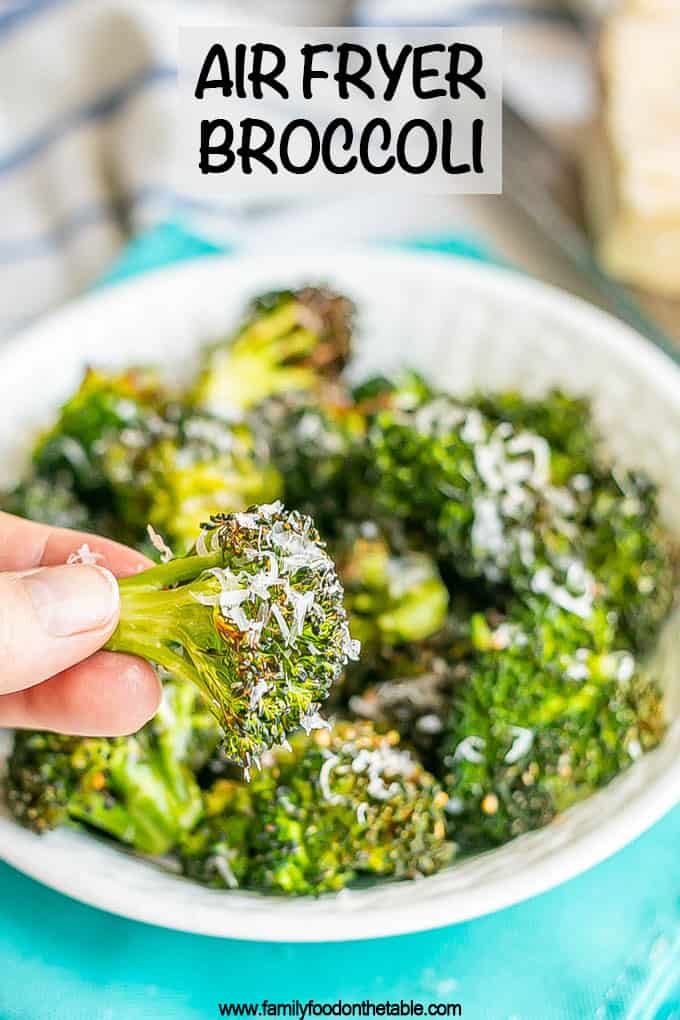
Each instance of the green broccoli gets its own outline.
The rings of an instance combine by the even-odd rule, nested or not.
[[[249,847],[253,829],[256,824],[253,789],[258,777],[246,784],[233,779],[219,779],[204,793],[204,818],[194,829],[186,834],[179,849],[184,874],[198,882],[218,888],[236,888],[247,885],[249,862]]]
[[[149,571],[120,581],[121,619],[108,648],[145,656],[165,673],[163,702],[156,718],[133,737],[108,740],[19,732],[7,769],[8,804],[17,819],[40,832],[60,824],[87,826],[148,854],[174,854],[186,875],[213,886],[289,894],[332,892],[367,876],[418,877],[444,867],[456,849],[485,850],[545,823],[613,778],[663,737],[661,693],[643,659],[672,604],[675,573],[672,548],[660,522],[656,487],[639,474],[610,465],[586,401],[555,391],[536,401],[511,391],[460,399],[441,393],[413,371],[392,381],[378,376],[350,390],[339,377],[348,358],[353,309],[347,300],[318,287],[267,295],[253,303],[235,336],[206,352],[198,382],[183,405],[151,373],[89,374],[34,453],[34,473],[0,502],[8,510],[65,527],[94,527],[127,541],[139,541],[148,521],[187,554],[176,559],[152,526],[148,533],[163,562]],[[317,712],[328,693],[337,722],[329,731]],[[328,540],[337,571],[308,513]]]
[[[353,308],[349,300],[324,288],[308,286],[296,291],[285,290],[267,294],[254,300],[235,336],[211,348],[206,354],[202,370],[190,398],[195,406],[227,418],[240,417],[243,411],[276,394],[316,389],[322,379],[336,379],[348,359],[351,339]]]
[[[550,821],[554,816],[603,785],[658,743],[664,728],[661,697],[654,681],[636,662],[629,650],[617,649],[607,612],[598,608],[587,622],[549,602],[537,598],[529,605],[517,603],[502,623],[492,627],[483,616],[472,617],[472,641],[478,652],[471,664],[469,679],[454,692],[449,729],[440,751],[445,785],[450,795],[448,810],[457,841],[468,851],[497,845]]]
[[[247,770],[263,751],[283,741],[299,725],[313,725],[318,708],[349,658],[358,655],[358,644],[350,639],[341,583],[310,518],[284,510],[279,502],[228,515],[216,515],[204,526],[192,552],[119,582],[121,599],[120,625],[106,646],[111,650],[140,655],[168,670],[175,677],[193,682],[204,694],[208,706],[225,730],[225,752]]]
[[[341,691],[347,696],[347,708],[352,717],[371,721],[382,730],[395,729],[407,744],[415,748],[428,768],[437,769],[438,761],[435,755],[447,725],[453,692],[469,678],[472,648],[467,617],[452,612],[441,629],[426,639],[383,650],[381,655],[361,677],[361,682],[356,682],[354,669]]]
[[[49,480],[38,477],[31,477],[21,482],[11,490],[0,494],[0,509],[8,513],[52,526],[77,530],[101,530],[99,521],[93,521],[92,515],[76,496],[67,479],[56,478]]]
[[[89,368],[76,394],[62,406],[57,422],[38,442],[33,455],[34,468],[39,476],[50,479],[56,477],[69,479],[77,495],[91,506],[109,502],[110,488],[102,468],[101,455],[106,443],[124,433],[131,444],[135,438],[162,428],[160,417],[168,399],[156,374],[146,369],[132,369],[119,374],[110,374]]]
[[[65,823],[85,825],[147,854],[165,854],[180,841],[182,834],[196,824],[203,810],[201,793],[187,761],[195,694],[192,688],[169,684],[165,687],[162,709],[154,720],[135,736],[114,739],[73,737],[24,731],[15,733],[13,750],[8,763],[7,793],[9,806],[17,820],[40,833]]]
[[[379,514],[397,516],[414,535],[434,547],[449,572],[528,595],[539,594],[578,614],[587,615],[593,600],[601,602],[620,619],[622,639],[641,647],[653,634],[670,607],[673,583],[671,555],[659,528],[656,489],[633,474],[625,476],[592,460],[583,420],[584,406],[553,393],[543,404],[527,402],[525,419],[555,432],[560,409],[569,409],[581,425],[581,436],[572,452],[567,440],[551,445],[542,435],[485,417],[479,410],[442,395],[417,403],[412,384],[384,396],[394,404],[377,412],[369,427],[374,491]],[[496,397],[496,409],[510,408],[515,420],[522,422],[520,399]]]
[[[425,552],[407,551],[400,554],[393,553],[387,540],[373,522],[365,522],[357,528],[350,528],[336,555],[339,573],[345,590],[345,604],[349,614],[352,634],[360,640],[365,654],[382,646],[423,640],[439,630],[445,619],[450,595],[441,579],[436,565]]]
[[[294,737],[290,751],[278,750],[246,788],[229,781],[219,781],[207,796],[206,819],[181,847],[184,872],[218,887],[242,886],[268,892],[298,895],[339,890],[361,874],[411,878],[434,873],[451,859],[454,847],[446,842],[443,809],[447,797],[410,752],[399,748],[397,733],[377,734],[368,723],[340,723],[330,732],[324,730]]]
[[[308,395],[290,394],[270,398],[258,406],[250,417],[254,431],[269,447],[272,461],[283,479],[283,497],[287,504],[313,516],[322,534],[330,538],[338,532],[339,522],[348,517],[352,500],[363,489],[363,451],[366,423],[360,407],[353,402],[348,392],[337,386],[323,388],[313,399]]]
[[[557,486],[551,472],[551,450],[545,439],[533,433],[515,432],[509,423],[492,424],[477,409],[466,407],[451,398],[440,396],[408,410],[401,405],[378,412],[369,427],[376,504],[380,513],[395,516],[424,541],[433,543],[439,556],[460,575],[494,584],[509,583],[518,588],[528,588],[540,566],[562,574],[559,562],[572,552],[572,537],[582,495],[580,487]],[[558,584],[562,577],[549,577],[549,583]]]
[[[617,614],[621,634],[637,651],[647,649],[669,611],[673,600],[676,569],[672,549],[659,521],[657,489],[642,473],[616,471],[595,483],[587,520],[582,530],[586,563],[602,587],[602,595],[608,607]]]
[[[591,475],[597,466],[601,453],[601,440],[593,424],[590,402],[586,399],[574,397],[559,390],[553,390],[541,398],[531,399],[513,390],[506,390],[492,394],[475,394],[469,402],[471,406],[478,408],[487,419],[497,424],[509,422],[515,431],[526,431],[542,436],[551,446],[551,475],[556,484],[564,484],[576,473]]]
[[[281,495],[282,482],[278,473],[257,448],[256,440],[245,424],[231,425],[210,416],[197,413],[185,413],[165,420],[163,430],[140,441],[138,432],[130,442],[125,432],[107,445],[102,455],[103,470],[112,488],[119,517],[137,535],[143,534],[148,522],[163,533],[174,547],[186,550],[205,520],[213,513],[235,511],[256,503],[269,503]]]
[[[368,414],[375,414],[384,409],[411,411],[433,400],[438,394],[421,374],[413,370],[403,369],[392,377],[374,376],[353,387],[352,398]]]
[[[99,772],[105,767],[110,751],[110,742],[96,738],[85,738],[30,731],[16,731],[13,748],[7,762],[6,791],[8,805],[14,817],[22,824],[38,832],[49,831],[68,820],[68,803],[85,775]]]

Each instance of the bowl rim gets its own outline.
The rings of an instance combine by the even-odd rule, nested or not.
[[[390,894],[382,897],[360,890],[312,899],[287,899],[211,890],[172,876],[164,876],[183,892],[162,900],[137,895],[135,876],[153,865],[76,832],[58,831],[41,838],[22,829],[7,816],[0,814],[0,858],[31,877],[82,902],[128,918],[186,932],[259,941],[304,942],[368,939],[436,928],[482,916],[540,894],[603,861],[652,826],[680,800],[680,763],[678,759],[653,783],[640,792],[629,809],[613,813],[602,827],[582,834],[567,846],[559,846],[535,865],[473,890],[441,890],[439,895],[419,895],[438,885],[436,875],[419,883],[384,883]],[[282,260],[280,256],[213,256],[189,260],[177,266],[159,268],[77,299],[14,337],[0,349],[0,380],[3,366],[37,352],[57,332],[65,336],[72,325],[72,344],[77,347],[78,330],[94,311],[99,317],[122,301],[142,306],[150,290],[171,295],[175,281],[208,286],[230,272],[288,276],[292,274],[323,276],[348,265],[369,273],[377,266],[389,270],[442,273],[475,286],[479,292],[526,302],[527,308],[570,320],[570,329],[597,335],[597,343],[623,354],[654,377],[655,385],[680,407],[680,366],[670,355],[609,314],[572,295],[511,269],[435,252],[367,250],[308,251]],[[97,869],[96,862],[114,862],[109,875]]]

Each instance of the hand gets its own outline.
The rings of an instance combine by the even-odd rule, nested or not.
[[[151,718],[159,705],[161,690],[157,676],[146,661],[129,656],[99,651],[113,632],[118,621],[119,597],[114,577],[133,574],[150,565],[145,557],[124,546],[102,538],[28,522],[0,512],[0,726],[52,730],[69,734],[111,736],[135,732]],[[67,559],[86,543],[97,558],[97,565],[67,565]]]

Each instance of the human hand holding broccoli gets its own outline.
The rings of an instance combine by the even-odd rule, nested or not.
[[[160,684],[151,666],[138,658],[100,650],[118,625],[120,600],[115,576],[134,575],[151,564],[145,557],[113,541],[73,531],[29,522],[5,513],[0,514],[0,726],[44,729],[76,734],[112,736],[135,732],[154,715],[160,700]],[[77,565],[66,561],[87,547],[90,563]]]
[[[68,684],[80,683],[80,676],[121,670],[124,677],[139,677],[148,684],[150,669],[134,660],[104,654],[84,665],[75,665],[105,645],[109,652],[136,654],[196,686],[224,731],[225,755],[248,769],[264,751],[282,743],[300,726],[309,730],[317,721],[317,711],[349,658],[357,657],[357,643],[350,639],[342,586],[310,518],[286,510],[277,502],[234,514],[215,516],[203,527],[191,552],[176,559],[152,530],[166,562],[144,571],[144,559],[113,543],[93,539],[104,551],[83,544],[73,553],[78,534],[26,524],[4,514],[8,530],[28,546],[27,569],[0,576],[0,618],[6,638],[5,659],[13,662],[5,690],[29,692],[8,696],[0,723],[109,735],[137,730],[158,706],[158,682],[153,678],[151,698],[142,692],[144,717],[128,716],[136,725],[107,716],[82,718],[83,706],[74,703],[70,717]],[[129,575],[118,582],[107,568],[98,564],[107,557]],[[31,568],[35,561],[51,563],[72,545],[67,565]],[[35,711],[56,685],[52,715]],[[24,644],[14,648],[15,632]],[[33,685],[48,680],[36,693]]]

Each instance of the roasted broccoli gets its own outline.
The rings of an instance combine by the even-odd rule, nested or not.
[[[360,640],[365,654],[382,646],[421,640],[436,632],[445,620],[449,595],[435,564],[426,553],[410,551],[393,553],[386,538],[373,522],[366,522],[356,528],[350,528],[336,555],[339,573],[345,590],[345,604],[349,614],[352,634]]]
[[[508,583],[518,588],[530,587],[539,566],[551,572],[548,583],[558,584],[560,579],[551,575],[555,569],[561,575],[560,560],[570,555],[581,490],[556,485],[551,472],[551,450],[545,439],[531,432],[515,432],[509,422],[492,423],[477,410],[442,395],[415,406],[403,403],[401,390],[395,390],[395,406],[378,411],[369,430],[378,511],[402,519],[410,530],[436,546],[437,554],[462,576],[483,579],[491,584]]]
[[[669,611],[673,598],[675,569],[672,551],[659,519],[656,487],[643,474],[619,471],[595,482],[588,517],[582,530],[586,563],[602,587],[602,595],[611,611],[615,612],[622,636],[641,652],[647,649]]]
[[[5,493],[0,493],[0,509],[8,513],[52,526],[77,530],[94,529],[101,522],[93,520],[92,515],[76,496],[67,479],[56,479],[49,480],[38,477],[30,477]]]
[[[348,391],[336,385],[324,388],[315,396],[292,394],[270,398],[258,406],[250,418],[254,431],[269,447],[272,461],[283,479],[285,502],[304,512],[311,512],[322,534],[330,538],[341,530],[342,522],[350,516],[352,500],[364,490],[364,440],[366,424],[361,408],[354,403]]]
[[[348,299],[321,287],[308,286],[296,291],[285,290],[263,295],[252,302],[244,321],[234,336],[208,350],[200,376],[191,395],[194,405],[224,417],[240,417],[244,410],[275,394],[315,389],[322,379],[335,379],[348,359],[350,349],[353,308]]]
[[[543,397],[535,399],[528,398],[516,391],[507,390],[492,394],[475,394],[469,404],[479,409],[486,418],[494,423],[509,422],[515,431],[527,431],[540,436],[550,444],[551,460],[551,475],[556,484],[563,484],[577,473],[592,475],[602,453],[601,449],[602,443],[593,423],[590,404],[587,399],[574,397],[555,389]]]
[[[57,422],[39,441],[33,455],[35,470],[40,477],[68,479],[79,496],[92,506],[110,502],[110,487],[102,466],[102,455],[109,441],[125,433],[130,445],[149,432],[162,430],[161,413],[168,399],[156,374],[148,370],[134,369],[118,374],[108,374],[91,368],[86,373],[78,391],[61,409]]]
[[[582,616],[595,598],[618,615],[626,635],[642,646],[669,609],[673,583],[671,557],[658,524],[655,488],[635,475],[620,476],[591,459],[590,450],[596,442],[583,423],[575,452],[566,440],[551,446],[541,434],[517,429],[507,420],[496,421],[442,394],[418,403],[411,384],[387,394],[393,405],[376,413],[369,428],[377,511],[396,516],[427,543],[433,544],[442,562],[457,575],[511,587],[518,593],[541,594]],[[529,402],[525,420],[539,423],[545,418],[556,431],[558,410],[571,408],[577,421],[583,417],[582,405],[553,394],[543,407]],[[507,399],[516,420],[522,422],[518,398]]]
[[[214,513],[240,510],[255,503],[270,503],[281,495],[282,483],[277,471],[257,445],[253,435],[245,424],[231,425],[205,414],[188,413],[166,417],[163,430],[141,436],[138,432],[131,436],[124,432],[113,441],[108,442],[102,452],[103,471],[112,488],[119,518],[136,534],[143,534],[148,522],[164,534],[172,546],[184,551],[188,549],[202,523]]]
[[[179,849],[183,872],[192,879],[214,887],[231,889],[246,885],[248,880],[250,839],[256,822],[254,787],[260,774],[249,785],[234,779],[219,779],[204,793],[204,817],[195,829],[186,833]]]
[[[67,823],[105,834],[145,853],[169,855],[187,876],[213,886],[286,894],[323,893],[372,876],[419,877],[446,865],[458,846],[465,852],[493,847],[537,827],[606,783],[661,740],[664,724],[661,695],[646,657],[674,600],[675,553],[660,521],[656,487],[642,475],[611,464],[588,401],[556,391],[534,400],[512,391],[451,397],[414,372],[370,379],[352,388],[343,375],[350,349],[353,309],[348,299],[317,286],[269,294],[253,302],[236,333],[204,352],[197,382],[180,396],[145,370],[114,374],[91,371],[35,451],[32,473],[0,502],[3,509],[62,526],[96,530],[161,552],[161,565],[120,581],[121,616],[108,648],[145,657],[161,670],[165,693],[157,716],[135,736],[110,740],[17,733],[7,772],[8,801],[16,819],[40,832]],[[332,727],[318,715],[327,696]]]
[[[471,625],[473,643],[478,650],[466,682],[455,689],[447,737],[441,746],[443,776],[450,798],[447,808],[456,840],[469,851],[501,843],[550,821],[555,815],[603,785],[659,741],[664,727],[661,698],[655,683],[628,651],[616,649],[612,628],[605,611],[596,611],[597,622],[582,618],[538,597],[529,607],[519,603],[506,620],[492,628],[482,616],[473,617]]]
[[[379,657],[362,671],[353,669],[347,683],[340,687],[340,694],[349,695],[346,708],[353,717],[372,721],[380,730],[396,729],[407,744],[417,750],[429,768],[437,768],[439,763],[434,754],[437,750],[448,722],[453,691],[468,680],[473,649],[468,619],[453,612],[441,628],[427,639],[391,648],[383,648]]]
[[[85,825],[148,854],[164,854],[179,842],[181,836],[197,822],[203,810],[201,793],[188,763],[188,751],[193,726],[192,713],[196,696],[194,690],[177,684],[168,684],[164,691],[163,707],[153,722],[133,737],[111,739],[71,737],[25,731],[16,733],[8,767],[8,801],[15,818],[40,833],[66,822]]]
[[[339,890],[360,874],[406,877],[431,874],[451,860],[454,847],[446,842],[443,807],[448,798],[410,752],[399,748],[397,733],[377,734],[369,723],[340,723],[331,731],[321,730],[308,737],[301,734],[292,739],[290,751],[277,750],[247,787],[228,781],[218,781],[206,797],[206,819],[187,840],[181,852],[186,873],[220,887],[243,886],[273,893],[300,894]]]
[[[248,769],[266,749],[283,742],[298,725],[313,726],[318,708],[349,658],[358,655],[358,644],[350,639],[341,583],[309,517],[283,510],[280,502],[229,515],[216,515],[203,527],[194,549],[187,555],[120,581],[121,600],[120,624],[107,646],[111,650],[138,654],[167,669],[175,677],[193,682],[203,693],[212,712],[225,729],[225,753]]]
[[[7,802],[14,817],[22,824],[38,832],[48,831],[68,820],[68,805],[84,776],[100,771],[106,764],[110,750],[109,742],[95,738],[89,739],[42,732],[18,731],[14,737],[13,749],[7,764],[6,789]]]

